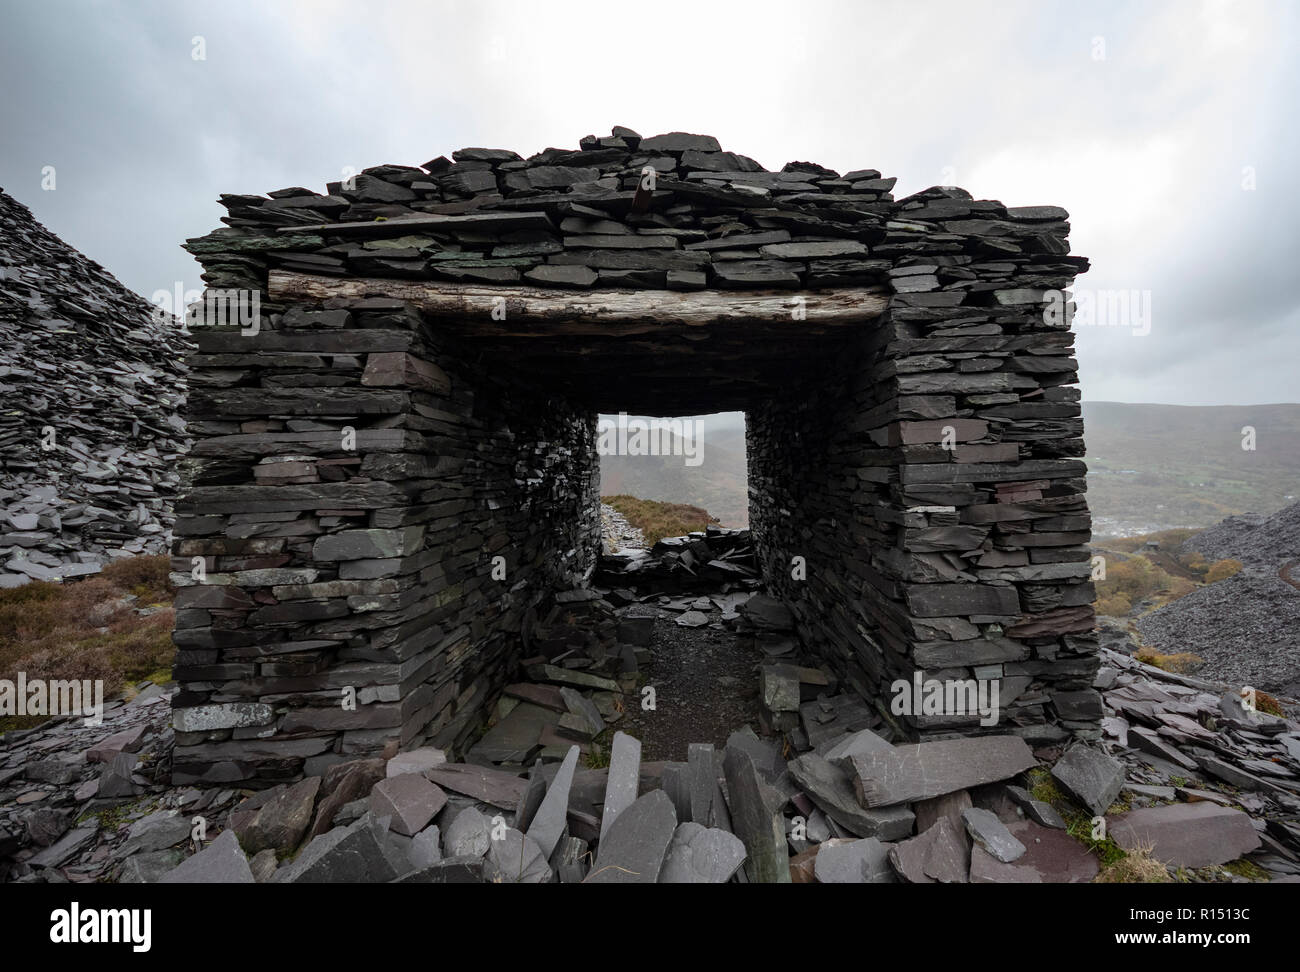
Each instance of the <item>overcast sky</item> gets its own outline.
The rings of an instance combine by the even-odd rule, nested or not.
[[[872,167],[898,178],[896,196],[949,183],[1010,205],[1060,204],[1072,212],[1072,249],[1093,259],[1080,289],[1149,294],[1150,328],[1094,325],[1078,328],[1085,399],[1194,404],[1300,402],[1300,151],[1300,70],[1295,59],[1299,5],[1282,0],[1148,3],[960,2],[679,3],[475,2],[83,2],[0,0],[0,186],[31,208],[43,223],[147,298],[157,289],[199,288],[198,267],[178,245],[221,224],[217,195],[303,185],[320,191],[343,170],[387,162],[418,164],[462,146],[504,147],[527,155],[623,124],[647,135],[675,129],[710,134],[773,170],[792,160],[815,161],[839,170]],[[56,189],[42,190],[44,166],[55,166]]]

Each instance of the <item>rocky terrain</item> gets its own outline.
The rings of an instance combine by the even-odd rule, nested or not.
[[[168,551],[172,521],[171,501],[179,482],[179,461],[189,443],[178,410],[186,394],[180,333],[169,317],[164,324],[153,307],[35,221],[28,209],[0,190],[0,397],[5,402],[0,414],[0,588],[94,573],[111,558]]]
[[[639,586],[606,584],[558,593],[549,612],[529,626],[523,671],[499,696],[488,727],[463,753],[424,748],[337,763],[317,776],[260,790],[168,786],[168,756],[173,740],[166,693],[155,687],[110,707],[100,727],[65,718],[0,739],[0,875],[12,881],[531,883],[933,883],[1071,882],[1116,879],[1124,860],[1153,859],[1151,877],[1201,882],[1300,879],[1300,721],[1246,708],[1234,687],[1156,670],[1109,649],[1094,682],[1105,703],[1102,741],[1033,749],[1019,736],[1000,735],[906,743],[875,710],[798,652],[792,611],[747,579],[720,580],[707,595],[656,590],[654,573],[630,571]],[[676,590],[685,549],[696,559],[744,549],[744,532],[714,529],[646,554],[677,563],[663,578]],[[662,634],[707,635],[709,649],[691,678],[698,697],[682,697],[664,663],[683,664],[691,643]],[[603,566],[602,577],[615,577],[632,563],[617,556]]]
[[[1295,696],[1300,693],[1300,568],[1300,502],[1269,516],[1250,514],[1231,517],[1187,540],[1184,546],[1202,553],[1208,561],[1232,558],[1245,565],[1240,573],[1198,589],[1136,620],[1136,626],[1144,643],[1166,653],[1191,652],[1206,661],[1197,674],[1229,683]]]

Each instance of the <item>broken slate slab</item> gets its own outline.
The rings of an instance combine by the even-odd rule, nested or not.
[[[481,858],[487,853],[491,840],[492,823],[490,819],[473,807],[467,807],[455,815],[446,825],[443,840],[446,856],[454,858]]]
[[[851,732],[817,748],[818,754],[832,763],[860,754],[893,749],[893,745],[869,729],[864,729],[855,732]]]
[[[851,756],[855,789],[861,806],[868,808],[886,806],[926,799],[1011,777],[1036,765],[1033,753],[1023,739],[1017,736],[984,736],[908,744]]]
[[[874,836],[883,840],[901,839],[911,833],[915,819],[913,811],[904,805],[867,809],[862,807],[855,795],[851,777],[848,773],[813,753],[806,753],[787,764],[790,776],[824,813],[846,830],[861,837]]]
[[[1129,851],[1148,845],[1154,858],[1170,866],[1193,868],[1226,863],[1258,848],[1261,842],[1249,815],[1239,810],[1205,801],[1164,805],[1134,810],[1112,818],[1107,832],[1121,848]]]
[[[189,839],[191,832],[191,824],[189,818],[181,815],[175,810],[160,810],[142,818],[131,825],[127,839],[117,851],[115,856],[126,857],[140,853],[164,850]]]
[[[550,709],[522,701],[494,726],[488,730],[470,751],[476,757],[495,763],[525,763],[541,746],[540,739],[543,729],[556,726],[560,716]]]
[[[1084,844],[1060,830],[1042,827],[1028,820],[1019,820],[1008,825],[1008,831],[1026,848],[1026,852],[1014,863],[1001,862],[978,845],[971,847],[970,883],[1089,883],[1095,878],[1099,870],[1098,859]]]
[[[201,851],[187,859],[160,879],[159,883],[165,884],[186,883],[231,883],[250,884],[255,882],[246,857],[233,830],[227,829]]]
[[[367,813],[351,825],[333,829],[311,840],[293,861],[278,870],[273,880],[277,883],[385,883],[410,870],[408,858],[389,838],[389,819]]]
[[[542,884],[551,882],[552,872],[546,857],[533,839],[515,828],[506,827],[500,835],[492,837],[483,865],[483,879],[491,883]]]
[[[579,754],[578,746],[571,746],[568,751],[527,829],[527,835],[535,841],[545,858],[549,860],[565,829],[571,788]]]
[[[507,772],[470,764],[446,763],[424,771],[423,775],[432,782],[443,788],[512,812],[516,811],[527,787],[527,781]]]
[[[611,745],[611,755],[604,797],[600,833],[602,841],[617,817],[637,799],[640,773],[641,747],[640,741],[622,732],[616,732]]]
[[[571,687],[562,686],[560,692],[570,714],[582,720],[582,728],[588,738],[593,738],[605,730],[606,725],[596,704],[590,699]]]
[[[635,801],[620,813],[601,838],[594,867],[583,883],[657,883],[668,847],[677,827],[676,813],[671,800],[663,790],[652,790]]]
[[[1021,787],[1008,784],[1005,789],[1013,801],[1023,810],[1025,815],[1040,825],[1056,829],[1066,829],[1066,823],[1059,813],[1049,804],[1033,797],[1028,791]]]
[[[739,838],[729,832],[688,821],[678,826],[669,845],[658,883],[695,883],[718,884],[727,882],[741,866],[745,858],[744,844]]]
[[[265,849],[284,852],[293,850],[302,839],[311,821],[315,801],[321,782],[321,777],[311,777],[289,787],[280,787],[255,795],[231,813],[230,824],[246,853],[254,855]]]
[[[390,817],[390,828],[397,833],[412,837],[424,829],[447,802],[447,796],[442,789],[419,773],[408,773],[398,776],[388,777],[374,786],[369,799],[369,808],[376,817]]]
[[[964,883],[968,880],[970,856],[970,841],[964,829],[947,817],[941,817],[929,829],[917,836],[892,846],[889,853],[891,865],[904,880],[910,883]]]
[[[774,790],[762,780],[749,754],[742,749],[727,745],[723,764],[733,831],[743,841],[747,854],[745,869],[748,880],[753,883],[789,883],[791,879],[780,802]]]
[[[408,849],[408,857],[412,866],[418,870],[422,870],[430,867],[442,859],[440,844],[440,832],[437,825],[430,825],[414,836]]]
[[[818,883],[896,883],[897,878],[889,861],[889,855],[892,845],[880,841],[873,837],[855,839],[834,838],[821,844],[815,859],[814,872]]]
[[[1062,756],[1051,770],[1052,777],[1070,797],[1096,815],[1103,815],[1118,796],[1126,779],[1125,767],[1121,762],[1090,746],[1080,744],[1073,747]]]
[[[441,750],[431,747],[421,748],[398,754],[388,761],[386,767],[386,777],[394,777],[410,773],[421,773],[428,769],[445,764],[447,760],[446,754]]]
[[[977,845],[981,847],[998,860],[1007,863],[1012,863],[1025,854],[1026,850],[1025,846],[1011,834],[1009,830],[993,812],[985,809],[973,807],[962,812],[962,818],[968,833]]]
[[[690,810],[689,820],[708,827],[710,819],[713,799],[717,781],[715,763],[714,746],[710,743],[690,743],[688,747],[688,768],[687,772]]]

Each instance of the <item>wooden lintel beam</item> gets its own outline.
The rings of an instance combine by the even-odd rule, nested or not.
[[[501,309],[504,297],[505,320],[555,326],[539,334],[573,333],[585,325],[598,325],[591,334],[640,333],[671,325],[691,327],[759,322],[769,325],[786,325],[793,331],[824,327],[854,327],[868,323],[884,313],[888,298],[876,289],[852,288],[801,293],[789,292],[614,290],[571,291],[527,286],[495,286],[379,278],[337,278],[272,269],[269,276],[269,296],[276,301],[384,298],[406,301],[430,316],[484,321],[484,332],[493,331],[493,311]]]

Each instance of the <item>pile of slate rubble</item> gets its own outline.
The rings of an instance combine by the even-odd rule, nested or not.
[[[188,444],[179,410],[185,394],[182,336],[177,326],[165,322],[150,305],[34,220],[27,208],[0,191],[0,459],[0,588],[95,573],[112,558],[168,551],[180,456]]]
[[[750,590],[758,588],[760,576],[749,529],[729,529],[710,524],[706,530],[682,537],[661,538],[648,550],[630,547],[602,553],[597,580],[616,587],[624,586],[640,590],[671,591],[675,592],[724,590],[732,583]]]
[[[533,883],[912,882],[1078,882],[1098,877],[1099,856],[1065,828],[1104,815],[1109,838],[1127,851],[1146,847],[1173,872],[1194,881],[1247,880],[1218,866],[1244,857],[1274,881],[1300,881],[1300,722],[1246,710],[1230,689],[1148,667],[1109,650],[1095,683],[1107,702],[1104,741],[1035,751],[1013,734],[903,743],[872,705],[840,691],[833,676],[797,657],[789,608],[762,592],[733,590],[699,598],[598,587],[562,592],[527,631],[522,679],[504,687],[486,732],[463,754],[427,748],[335,763],[324,774],[258,791],[167,787],[167,696],[155,688],[129,703],[115,702],[98,728],[70,718],[0,739],[0,874],[17,881]],[[691,744],[682,761],[641,761],[641,742],[617,729],[628,708],[637,704],[654,621],[649,606],[683,618],[694,612],[752,642],[762,711],[721,745]],[[196,854],[194,817],[204,819],[206,841]]]

